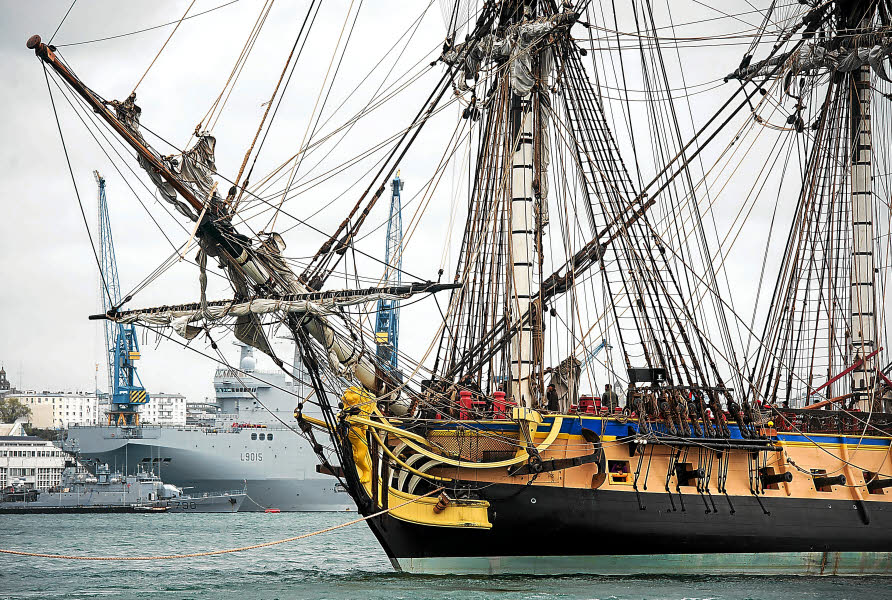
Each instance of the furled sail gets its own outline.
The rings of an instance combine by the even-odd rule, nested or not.
[[[163,157],[146,142],[139,128],[139,122],[142,110],[135,102],[137,94],[131,93],[125,101],[114,101],[109,102],[114,109],[118,119],[137,140],[150,151],[156,160],[175,170],[170,160]],[[163,199],[172,205],[182,214],[193,221],[198,220],[198,216],[189,205],[178,198],[177,193],[171,183],[166,180],[144,156],[138,155],[139,166],[144,169],[157,188]]]
[[[536,80],[532,67],[531,49],[559,29],[566,29],[574,23],[578,17],[577,13],[568,11],[511,26],[503,36],[491,33],[470,41],[458,44],[443,54],[441,60],[447,64],[461,66],[463,77],[458,83],[460,89],[469,89],[467,82],[478,77],[481,67],[489,61],[494,61],[507,64],[511,75],[511,86],[518,95],[524,97],[528,96]]]
[[[755,76],[769,74],[776,65],[784,65],[786,71],[796,74],[815,74],[819,71],[833,71],[843,73],[852,72],[866,65],[880,78],[886,81],[890,81],[887,64],[892,56],[892,36],[878,36],[874,35],[866,39],[853,38],[853,42],[846,42],[842,45],[825,42],[810,43],[797,50],[739,69],[726,76],[726,80],[735,79],[744,80]],[[849,46],[849,43],[860,45]],[[870,43],[864,45],[865,40]]]
[[[193,305],[182,307],[127,311],[113,317],[116,322],[124,324],[134,323],[157,326],[170,326],[181,336],[187,339],[194,339],[205,327],[196,327],[191,324],[200,322],[211,325],[228,317],[234,317],[238,319],[277,313],[292,313],[302,316],[319,316],[336,315],[338,308],[359,305],[380,300],[397,300],[410,298],[412,294],[373,293],[365,295],[323,298],[318,300],[290,300],[274,298],[253,298],[247,301],[217,301],[207,306]]]

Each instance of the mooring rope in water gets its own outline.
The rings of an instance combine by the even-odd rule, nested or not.
[[[320,530],[279,540],[235,548],[183,554],[120,557],[114,556],[81,556],[28,552],[4,549],[0,549],[0,554],[53,559],[92,561],[136,561],[167,560],[202,557],[220,555],[245,551],[278,545],[304,539],[353,525],[390,512],[424,498],[441,492],[445,488],[439,487],[427,493],[397,505],[366,516]]]

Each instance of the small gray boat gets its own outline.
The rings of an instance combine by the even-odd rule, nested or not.
[[[19,513],[102,513],[125,512],[183,512],[208,513],[237,512],[246,496],[245,490],[204,493],[197,495],[186,495],[181,488],[165,483],[153,473],[142,471],[133,476],[110,471],[107,465],[98,465],[94,475],[71,466],[64,470],[61,484],[46,490],[29,489],[14,482],[0,491],[0,514]]]

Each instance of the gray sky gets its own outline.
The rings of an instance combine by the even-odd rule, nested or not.
[[[2,58],[0,171],[6,192],[0,229],[0,357],[14,385],[29,389],[91,389],[99,362],[99,385],[105,389],[104,347],[100,325],[85,318],[100,311],[98,273],[57,132],[41,65],[24,44],[34,32],[47,41],[70,4],[68,0],[29,2],[1,0],[0,54]],[[216,11],[184,22],[137,90],[144,124],[182,146],[222,87],[263,2],[242,0]],[[84,82],[108,99],[126,97],[171,31],[170,26],[109,41],[69,46],[62,45],[124,33],[179,19],[190,0],[143,3],[79,0],[53,41]],[[92,173],[96,168],[105,176],[122,285],[125,293],[171,253],[171,248],[56,89],[55,97],[79,192],[92,233],[96,235],[96,188]],[[402,33],[422,13],[427,1],[365,2],[323,116],[345,103],[331,123],[341,122],[369,99],[389,66],[398,58],[388,83],[440,48],[445,31],[437,1],[420,24],[408,49],[385,58],[385,68],[354,93],[354,87],[395,41],[392,31]],[[308,3],[277,2],[226,109],[215,128],[218,170],[233,177],[252,138]],[[255,172],[265,173],[294,153],[301,142],[350,4],[347,0],[326,0]],[[182,392],[191,400],[211,395],[214,363],[165,340],[158,344],[152,334],[143,343],[139,372],[149,392]],[[332,166],[406,125],[443,70],[439,66],[429,69],[417,84],[362,122],[322,162]],[[437,190],[404,262],[405,271],[434,280],[441,265],[449,277],[453,266],[447,244],[426,232],[442,230],[461,197],[448,183]],[[363,174],[373,163],[367,160],[344,172],[326,178],[285,207],[303,217],[331,204],[335,207],[311,219],[314,226],[330,231],[369,181]],[[406,184],[404,203],[415,197],[443,151],[442,142],[455,124],[455,108],[430,124],[401,168]],[[134,299],[132,307],[197,300],[197,270],[184,261]],[[684,56],[687,85],[713,80],[735,68],[746,46],[733,46]],[[404,311],[402,349],[424,353],[433,327],[429,307]],[[174,243],[183,243],[191,226],[182,218],[171,218],[129,172],[124,173]],[[316,252],[322,237],[300,226],[287,234],[288,256],[305,257]],[[679,22],[718,16],[718,12],[687,0],[679,0],[673,16]],[[751,14],[745,23],[729,20],[703,24],[704,33],[745,29],[761,21]],[[703,115],[731,90],[726,89],[694,97],[694,114]],[[367,252],[383,255],[383,238],[380,228],[359,244]],[[721,2],[722,12],[751,11],[748,1]],[[212,277],[210,298],[229,298],[228,288]],[[198,0],[192,13],[222,5],[224,0]],[[378,226],[386,217],[386,203],[379,203],[370,222]],[[238,354],[234,347],[222,345],[231,360]],[[280,216],[279,231],[295,224]],[[369,275],[380,276],[380,267],[370,264]],[[259,229],[267,219],[258,217],[251,225]],[[204,341],[195,346],[206,352]]]

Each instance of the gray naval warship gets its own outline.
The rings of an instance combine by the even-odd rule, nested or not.
[[[242,345],[239,369],[217,368],[214,379],[215,401],[213,417],[204,426],[76,426],[67,430],[63,444],[64,449],[75,454],[84,462],[107,463],[129,472],[150,467],[165,481],[182,488],[193,494],[229,489],[246,489],[247,496],[239,511],[343,511],[356,509],[353,501],[331,476],[317,474],[316,457],[307,441],[291,427],[297,394],[306,397],[310,392],[299,383],[299,376],[293,379],[283,372],[257,370],[252,348]],[[311,405],[307,403],[306,414],[313,416]]]
[[[221,491],[191,495],[176,486],[164,482],[152,471],[140,471],[133,475],[128,475],[112,470],[106,465],[96,465],[94,474],[80,470],[72,464],[63,470],[61,483],[49,489],[33,489],[13,484],[0,489],[0,514],[20,513],[91,513],[146,512],[223,513],[237,512],[246,497],[242,490]]]

